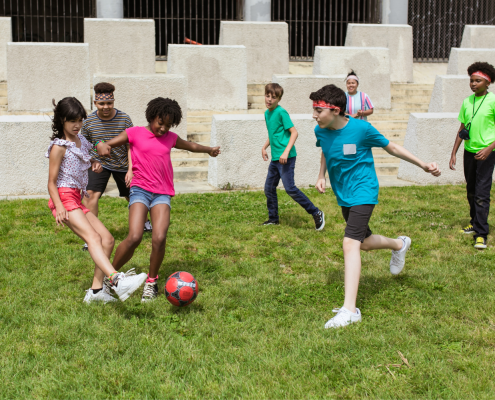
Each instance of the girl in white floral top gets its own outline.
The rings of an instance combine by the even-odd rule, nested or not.
[[[92,168],[93,172],[101,172],[102,167],[98,161],[92,160],[89,151],[92,146],[79,132],[86,113],[81,103],[75,97],[67,97],[58,102],[55,106],[52,129],[53,135],[46,155],[49,159],[49,167],[48,190],[50,195],[49,206],[58,224],[62,225],[66,224],[72,231],[87,243],[89,252],[96,265],[93,282],[84,299],[85,302],[98,301],[108,302],[117,300],[110,293],[111,287],[122,301],[126,300],[131,294],[143,284],[147,277],[145,273],[136,275],[132,269],[126,273],[120,273],[115,270],[109,260],[114,246],[114,240],[112,236],[96,216],[89,211],[81,202],[82,195],[86,195],[86,188],[88,181],[88,169]]]

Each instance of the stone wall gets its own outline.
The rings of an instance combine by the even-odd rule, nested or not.
[[[491,25],[465,25],[464,28],[462,39],[460,47],[463,48],[495,48],[495,26]]]
[[[0,81],[4,81],[7,80],[7,43],[12,42],[12,36],[11,17],[0,17]]]
[[[437,75],[431,97],[428,112],[433,113],[451,112],[458,113],[464,99],[472,94],[470,87],[470,79],[468,75]]]
[[[27,110],[32,111],[53,111],[52,99],[58,101],[65,97],[71,96],[77,98],[87,110],[91,109],[90,96],[89,44],[16,42],[7,44],[8,102],[9,111]]]
[[[462,48],[452,48],[451,51],[447,71],[447,75],[467,75],[467,68],[473,63],[478,61],[487,62],[495,66],[495,49],[484,49]]]

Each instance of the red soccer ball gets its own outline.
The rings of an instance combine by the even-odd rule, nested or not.
[[[174,305],[180,307],[191,304],[196,298],[198,294],[198,285],[195,279],[190,273],[182,271],[178,271],[169,276],[165,285],[165,294],[168,301]]]

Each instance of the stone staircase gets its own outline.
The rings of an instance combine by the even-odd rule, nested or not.
[[[8,102],[7,93],[7,84],[4,80],[3,82],[0,82],[0,112],[5,113],[7,112],[7,106]]]

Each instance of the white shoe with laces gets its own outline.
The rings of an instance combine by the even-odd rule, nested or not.
[[[115,292],[119,297],[121,301],[124,301],[145,282],[147,278],[147,273],[142,273],[136,276],[134,268],[133,268],[125,273],[121,272],[117,273],[112,280],[112,287]]]
[[[409,249],[411,245],[411,239],[406,236],[399,236],[398,239],[402,239],[403,243],[402,249],[397,251],[392,251],[392,255],[390,263],[390,271],[392,275],[398,275],[402,271],[404,267],[406,254]]]
[[[97,293],[98,294],[94,294],[93,290],[89,288],[86,292],[86,295],[83,301],[88,304],[95,301],[100,301],[104,303],[113,302],[117,301],[118,300],[105,291],[105,288],[104,288]]]
[[[334,309],[331,311],[337,314],[332,318],[325,324],[325,329],[343,327],[353,323],[361,322],[362,321],[360,310],[356,307],[356,313],[353,313],[344,307],[339,308],[341,309]]]

